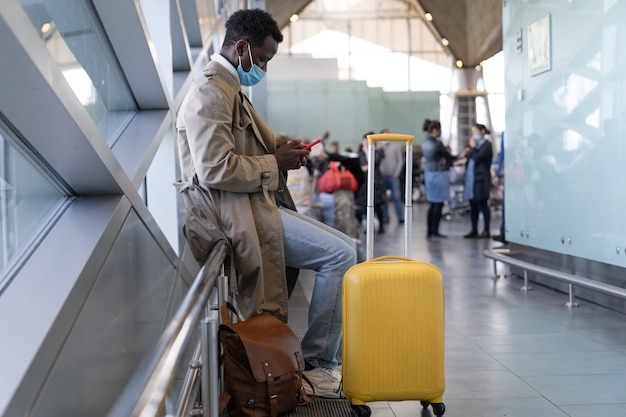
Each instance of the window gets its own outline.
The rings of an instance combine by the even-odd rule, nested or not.
[[[0,120],[0,293],[6,285],[29,253],[66,204],[70,201],[66,193],[53,179],[53,175],[43,167],[22,142],[9,130],[8,126]]]
[[[100,130],[110,147],[135,114],[136,106],[132,95],[96,13],[90,2],[81,0],[42,0],[38,1],[28,0],[20,0],[24,9],[76,95]]]

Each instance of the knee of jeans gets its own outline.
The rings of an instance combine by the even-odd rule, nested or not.
[[[353,247],[347,247],[347,248],[342,255],[342,264],[350,266],[355,265],[357,260],[357,256],[356,249]]]

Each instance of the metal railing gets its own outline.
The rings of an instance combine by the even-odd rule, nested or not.
[[[533,289],[528,283],[528,271],[566,283],[569,285],[569,300],[566,304],[567,307],[577,307],[578,303],[575,300],[575,286],[576,286],[617,297],[622,299],[626,299],[626,289],[615,286],[602,282],[560,271],[541,266],[512,257],[509,249],[490,249],[483,252],[484,256],[493,260],[494,274],[496,278],[498,277],[496,263],[499,262],[520,268],[524,271],[524,284],[520,289],[526,292]]]
[[[218,417],[219,378],[217,328],[219,317],[219,305],[228,298],[228,278],[224,275],[223,264],[228,251],[227,242],[218,242],[192,284],[183,301],[164,331],[153,350],[141,364],[107,415],[109,417],[153,417],[158,415],[179,416],[202,415],[208,417]],[[168,402],[170,391],[183,365],[184,357],[191,342],[198,333],[200,327],[200,339],[195,349],[180,391],[173,407]],[[200,390],[202,409],[192,407]]]

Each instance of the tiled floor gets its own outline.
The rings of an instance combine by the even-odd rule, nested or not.
[[[565,307],[568,296],[537,285],[529,292],[519,291],[524,281],[514,276],[493,280],[493,262],[483,257],[482,250],[499,244],[489,239],[463,239],[462,235],[469,231],[469,218],[458,217],[442,222],[441,233],[448,235],[447,239],[425,239],[425,224],[427,204],[414,205],[412,258],[433,263],[444,273],[446,293],[446,389],[444,396],[447,417],[621,417],[626,416],[626,316],[580,300],[580,307],[572,309]],[[370,402],[373,417],[433,416],[432,411],[423,412],[418,402]],[[375,237],[375,256],[403,253],[403,229],[392,219],[386,233]],[[292,296],[292,313],[294,318],[306,310],[306,299],[312,288],[313,274],[306,271],[301,277],[302,297]],[[492,230],[496,233],[501,218],[497,215],[492,218]],[[508,268],[499,263],[498,272],[507,274]]]

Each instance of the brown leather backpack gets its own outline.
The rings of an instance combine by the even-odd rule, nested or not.
[[[232,417],[274,417],[292,410],[298,405],[312,402],[304,392],[302,381],[302,372],[304,368],[304,360],[299,339],[287,325],[273,316],[267,314],[253,317],[247,320],[230,323],[227,310],[236,311],[230,303],[224,303],[221,307],[222,323],[219,327],[219,337],[223,350],[224,379],[228,413]]]

